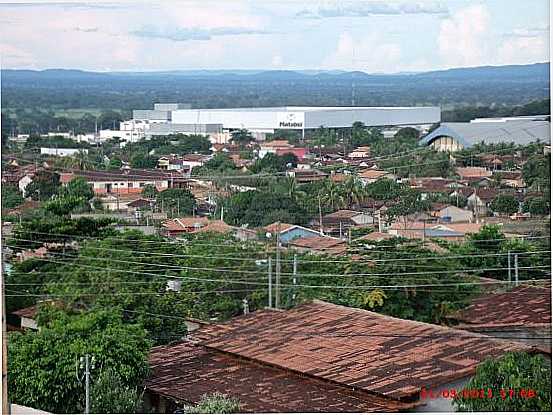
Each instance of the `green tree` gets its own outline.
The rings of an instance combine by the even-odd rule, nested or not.
[[[31,183],[28,184],[25,189],[25,196],[35,200],[39,200],[43,201],[49,199],[60,190],[60,176],[56,173],[44,170],[36,173],[33,178]]]
[[[343,207],[345,203],[345,199],[343,193],[338,185],[334,182],[330,180],[325,180],[323,189],[321,190],[320,199],[322,204],[328,207],[333,210],[339,209]]]
[[[41,310],[39,317],[40,331],[10,334],[8,344],[8,356],[10,364],[9,389],[12,401],[18,404],[56,413],[75,413],[82,412],[84,405],[84,386],[75,378],[75,367],[77,359],[87,354],[94,355],[98,369],[110,367],[118,376],[123,386],[136,389],[143,381],[148,372],[147,356],[150,345],[146,338],[146,333],[139,325],[123,324],[120,315],[106,310],[74,314],[69,314],[59,310],[46,312]]]
[[[103,369],[97,378],[93,380],[90,392],[91,400],[90,405],[91,413],[114,413],[118,414],[131,413],[135,413],[141,405],[141,397],[138,392],[136,387],[130,386],[124,383],[118,373],[110,367]]]
[[[454,400],[455,408],[460,411],[481,412],[531,412],[535,411],[546,412],[551,412],[551,365],[543,356],[517,352],[519,353],[509,353],[498,359],[489,359],[479,365],[474,376],[464,388],[468,390],[479,390],[483,389],[485,394],[491,389],[492,397],[484,399],[476,399],[458,394]],[[515,396],[510,397],[509,392],[512,388]],[[520,396],[524,389],[524,396]]]
[[[524,165],[522,171],[523,179],[529,187],[534,187],[540,190],[550,188],[551,178],[551,173],[550,169],[551,163],[551,155],[545,156],[535,156],[530,158]]]
[[[234,143],[242,145],[244,145],[254,141],[254,138],[251,133],[246,129],[240,129],[232,131],[231,135],[231,139]]]
[[[156,196],[156,201],[157,205],[162,206],[165,212],[174,212],[175,215],[191,215],[196,206],[196,201],[192,193],[188,189],[172,188],[159,192]]]
[[[11,209],[16,207],[20,205],[25,201],[21,193],[17,187],[4,184],[1,188],[2,209]]]
[[[77,196],[69,195],[65,196],[55,195],[52,200],[46,202],[44,206],[45,211],[49,212],[55,215],[61,216],[68,215],[72,212],[78,207],[82,207],[87,202],[85,198],[81,196]]]
[[[350,175],[345,181],[342,185],[342,190],[345,201],[347,206],[350,207],[354,204],[359,204],[365,199],[367,194],[365,188],[362,184],[359,179],[352,175]]]
[[[500,194],[491,202],[490,207],[492,211],[497,212],[503,214],[512,214],[518,211],[519,207],[519,203],[514,196],[505,194]]]
[[[92,186],[84,178],[80,177],[75,177],[61,190],[60,194],[63,196],[71,196],[83,198],[86,202],[90,200],[94,197],[94,192]]]
[[[232,171],[236,170],[236,166],[229,156],[221,152],[216,154],[201,167],[195,167],[192,172],[194,176],[199,175],[206,175],[212,172],[219,172]]]
[[[131,158],[130,164],[132,168],[147,169],[155,168],[157,165],[158,158],[154,156],[149,155],[145,153],[135,153]]]
[[[199,403],[195,406],[190,408],[186,408],[186,413],[195,414],[231,414],[240,412],[240,404],[239,400],[228,396],[219,392],[216,392],[210,395],[204,395]]]
[[[532,197],[526,199],[523,204],[522,208],[524,212],[528,212],[532,215],[547,215],[550,211],[550,206],[548,200],[543,197]]]
[[[142,196],[146,198],[156,198],[157,194],[159,193],[157,189],[154,185],[148,184],[144,186],[142,192]]]
[[[114,156],[110,158],[108,168],[110,170],[116,170],[121,168],[122,166],[122,160],[118,157]]]
[[[223,201],[224,211],[224,218],[227,223],[238,226],[247,224],[251,227],[264,226],[277,221],[296,224],[303,224],[307,222],[306,212],[300,204],[284,194],[271,191],[260,191],[256,190],[236,193]]]

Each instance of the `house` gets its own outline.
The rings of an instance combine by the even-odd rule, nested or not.
[[[281,156],[285,154],[293,154],[299,159],[304,158],[307,153],[307,148],[295,147],[293,145],[289,144],[287,140],[274,140],[266,142],[260,144],[260,148],[258,153],[258,157],[261,158],[268,154],[273,154]]]
[[[457,328],[485,334],[507,338],[545,348],[551,352],[551,286],[542,287],[538,286],[521,285],[507,292],[487,294],[476,299],[467,307],[448,317],[457,324]]]
[[[337,211],[322,217],[322,227],[324,232],[330,234],[336,234],[343,236],[349,228],[359,226],[365,226],[373,224],[374,221],[372,215],[362,212],[347,210],[339,210]],[[318,220],[314,225],[319,226]]]
[[[212,157],[200,154],[189,154],[180,157],[175,155],[165,156],[159,158],[158,160],[157,167],[162,170],[172,170],[181,171],[185,172],[190,173],[194,167],[201,167],[205,162]]]
[[[389,233],[377,232],[372,232],[368,234],[360,237],[354,240],[354,242],[381,242],[385,240],[393,239],[395,236]]]
[[[347,155],[350,158],[356,159],[357,158],[366,158],[370,157],[370,147],[368,146],[360,146],[362,147],[358,147],[351,152]]]
[[[472,209],[477,216],[486,215],[488,211],[489,206],[493,200],[498,194],[498,190],[491,188],[478,188],[474,189],[467,199],[468,207]]]
[[[302,169],[296,168],[286,172],[288,177],[293,177],[299,183],[309,183],[324,180],[328,175],[328,174],[316,169]]]
[[[36,330],[38,329],[38,325],[36,320],[36,316],[38,312],[38,305],[35,305],[14,311],[10,314],[17,316],[19,318],[20,322],[19,326],[23,329],[29,329]]]
[[[226,353],[245,362],[254,362],[301,375],[307,379],[323,380],[332,385],[348,387],[359,392],[377,394],[385,398],[426,405],[419,408],[424,411],[452,412],[452,403],[451,399],[421,400],[421,391],[424,387],[439,390],[463,387],[474,373],[479,364],[489,358],[497,358],[510,351],[543,352],[536,348],[525,344],[494,339],[481,334],[425,323],[396,318],[365,310],[337,305],[317,300],[286,310],[263,309],[231,320],[225,323],[209,325],[190,334],[190,341],[209,350]],[[203,367],[203,359],[199,358],[195,362]],[[245,372],[236,369],[237,376]],[[202,378],[192,375],[191,379]],[[181,373],[188,373],[184,367]]]
[[[161,229],[162,234],[171,237],[175,237],[187,233],[191,233],[209,224],[210,220],[206,217],[183,217],[179,218],[176,218],[164,221],[161,226],[162,230]]]
[[[317,236],[315,237],[303,237],[294,239],[288,243],[289,247],[303,253],[307,252],[312,253],[334,255],[341,255],[346,253],[347,247],[346,241],[342,239],[325,236]]]
[[[465,222],[473,222],[473,212],[469,210],[462,209],[452,205],[446,205],[432,211],[430,215],[437,217],[440,221],[448,223]]]
[[[488,168],[482,167],[456,167],[456,173],[460,178],[462,180],[469,180],[488,178],[492,177],[492,172],[487,169]]]
[[[134,211],[141,208],[149,207],[152,205],[153,201],[148,200],[141,197],[140,198],[140,194],[123,194],[121,195],[117,193],[115,194],[108,194],[99,198],[103,209],[109,211]]]
[[[201,227],[193,230],[189,233],[212,233],[227,234],[235,231],[236,228],[227,224],[223,221],[219,220],[210,220],[206,225]]]
[[[403,237],[409,239],[444,239],[452,241],[461,241],[465,240],[466,236],[479,232],[483,225],[476,223],[458,223],[436,224],[431,224],[423,222],[406,222],[398,220],[393,223],[389,229],[389,233],[397,237]]]
[[[396,179],[396,176],[384,170],[368,169],[369,170],[364,170],[359,173],[358,176],[363,184],[367,185],[373,183],[382,178],[386,178],[394,180]]]
[[[113,171],[84,171],[74,170],[70,172],[64,172],[60,173],[60,181],[64,186],[75,177],[82,177],[93,187],[95,195],[116,194],[137,194],[142,193],[143,187],[147,185],[154,185],[159,192],[171,188],[184,186],[188,181],[184,174],[176,172],[167,172],[159,170],[146,170],[126,168]]]
[[[496,173],[499,175],[501,185],[517,189],[522,189],[526,187],[525,183],[523,179],[521,171],[504,171]]]
[[[281,368],[269,365],[223,352],[187,341],[183,341],[176,344],[155,347],[151,350],[149,358],[151,374],[145,381],[145,406],[152,409],[156,413],[172,413],[186,405],[195,405],[202,399],[203,395],[221,392],[238,399],[241,405],[240,412],[249,413],[296,413],[335,412],[396,412],[408,410],[416,405],[336,384]]]
[[[264,231],[271,234],[271,237],[273,237],[278,233],[280,233],[280,239],[281,243],[286,244],[293,240],[297,238],[309,238],[322,236],[319,232],[302,226],[284,223],[275,222],[271,224],[264,227]]]

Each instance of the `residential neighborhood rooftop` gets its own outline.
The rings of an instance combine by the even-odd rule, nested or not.
[[[145,386],[149,391],[187,403],[197,404],[203,395],[219,391],[239,399],[242,412],[250,413],[289,412],[390,412],[405,411],[415,405],[400,401],[312,378],[284,369],[242,358],[210,348],[185,341],[174,345],[162,346],[151,349],[150,360],[152,375],[145,381]]]
[[[330,381],[395,398],[416,397],[423,387],[431,387],[466,377],[474,373],[477,365],[488,357],[497,357],[508,351],[533,350],[531,346],[494,339],[481,335],[430,324],[400,319],[360,309],[341,306],[316,300],[285,311],[262,310],[219,324],[197,330],[190,336],[195,343],[246,358],[287,369],[313,377]]]

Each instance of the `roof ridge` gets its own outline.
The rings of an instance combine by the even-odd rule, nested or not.
[[[446,332],[456,332],[475,337],[481,337],[490,341],[509,344],[527,346],[531,349],[531,346],[518,342],[516,342],[500,339],[495,339],[491,337],[477,333],[470,332],[466,330],[462,330],[440,325],[412,320],[403,319],[355,307],[351,307],[327,302],[319,299],[313,299],[312,303],[343,309],[350,309],[388,320],[400,322],[407,322],[419,326],[429,327]]]

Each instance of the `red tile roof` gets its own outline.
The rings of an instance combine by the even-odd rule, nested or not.
[[[207,232],[222,233],[224,234],[233,231],[234,229],[232,226],[228,225],[223,221],[219,220],[215,220],[211,221],[205,226],[197,230],[190,232],[193,233],[203,233]]]
[[[530,346],[492,339],[480,334],[424,323],[399,319],[368,311],[336,305],[319,301],[314,301],[287,311],[262,310],[232,320],[226,323],[200,329],[191,334],[191,338],[200,344],[236,355],[322,379],[396,398],[405,397],[417,397],[422,387],[435,387],[473,374],[477,365],[487,358],[500,356],[507,351],[534,350]]]
[[[286,231],[291,228],[292,228],[298,225],[296,225],[285,223],[280,222],[282,223],[275,222],[264,227],[264,228],[267,232],[274,233],[278,232],[282,233]]]
[[[204,226],[209,223],[209,219],[205,217],[183,217],[179,218],[176,218],[162,222],[162,227],[170,231],[186,231],[192,228]]]
[[[414,405],[334,384],[302,376],[289,371],[233,357],[221,352],[186,342],[153,348],[150,355],[150,363],[153,373],[145,382],[146,388],[154,393],[175,399],[180,402],[196,404],[204,394],[220,392],[239,399],[242,412],[258,413],[281,412],[390,412],[406,410]]]
[[[492,176],[492,172],[483,167],[458,167],[455,172],[462,178],[479,178],[490,177]]]
[[[37,305],[33,305],[25,308],[14,311],[10,314],[18,315],[17,316],[26,318],[33,319],[35,318],[38,312],[38,307]]]
[[[474,300],[470,306],[454,314],[452,318],[463,323],[466,328],[501,328],[551,326],[551,287],[535,287],[522,285],[508,292],[484,296]]]
[[[316,236],[314,237],[304,237],[296,238],[290,241],[289,244],[292,247],[305,248],[311,250],[320,252],[333,253],[342,253],[346,251],[347,247],[345,241],[340,239],[328,237],[320,236]]]

